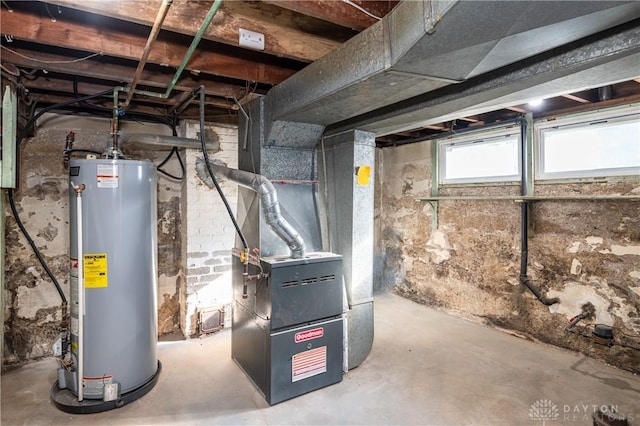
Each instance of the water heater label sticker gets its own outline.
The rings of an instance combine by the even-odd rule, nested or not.
[[[77,278],[78,276],[78,259],[74,258],[70,258],[70,275],[73,277]]]
[[[97,394],[95,393],[102,394],[103,392],[103,388],[107,385],[113,383],[113,377],[110,375],[106,375],[101,377],[84,377],[84,387],[85,393],[90,394]]]
[[[118,165],[97,165],[97,188],[118,188],[118,181],[119,177],[118,172]]]
[[[327,371],[327,346],[323,346],[317,348],[295,354],[292,358],[292,382],[296,382],[325,372]]]
[[[85,288],[103,288],[108,286],[107,265],[107,253],[102,253],[98,254],[84,254],[84,280]]]

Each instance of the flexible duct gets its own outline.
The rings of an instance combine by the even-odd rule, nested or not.
[[[284,241],[291,251],[291,258],[298,259],[305,257],[305,244],[303,239],[300,235],[286,219],[282,216],[276,190],[272,183],[264,176],[211,163],[215,171],[221,175],[237,183],[253,190],[260,196],[265,217],[267,223],[276,234],[280,238]]]

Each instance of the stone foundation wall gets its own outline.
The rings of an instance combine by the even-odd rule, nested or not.
[[[431,141],[378,150],[376,202],[377,265],[376,288],[388,288],[408,298],[451,313],[515,332],[519,335],[581,352],[636,373],[640,373],[640,351],[615,345],[611,347],[600,345],[591,335],[594,324],[602,323],[613,326],[617,339],[640,347],[640,201],[550,201],[534,203],[531,216],[533,227],[529,240],[529,278],[549,297],[560,297],[560,303],[546,307],[518,282],[520,266],[520,204],[510,201],[440,201],[437,213],[438,227],[434,228],[434,208],[428,203],[414,198],[431,195]],[[536,195],[631,195],[640,193],[640,181],[631,182],[536,185]],[[441,188],[439,195],[517,195],[519,186]],[[595,317],[582,321],[577,328],[587,337],[564,331],[569,319],[580,313],[586,302],[595,306]]]

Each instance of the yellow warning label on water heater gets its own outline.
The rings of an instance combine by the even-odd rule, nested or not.
[[[108,286],[107,267],[107,253],[100,253],[98,254],[85,254],[83,263],[84,271],[84,284],[85,288],[102,288]]]

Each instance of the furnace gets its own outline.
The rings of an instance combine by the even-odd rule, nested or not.
[[[240,253],[236,252],[233,269],[234,299],[232,346],[232,356],[263,394],[269,404],[274,404],[316,389],[341,381],[343,372],[343,312],[342,261],[341,256],[329,253],[311,253],[300,259],[277,257],[259,258],[251,256],[246,288],[244,282],[245,265],[241,262]]]

